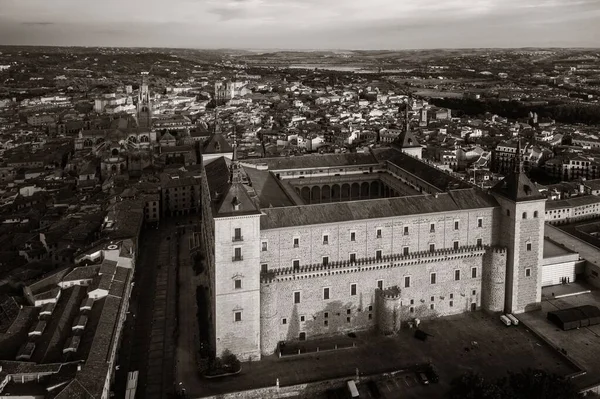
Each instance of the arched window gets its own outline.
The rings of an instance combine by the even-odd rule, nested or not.
[[[116,148],[114,148],[111,153],[114,156],[118,156],[119,154],[119,150]]]
[[[137,143],[138,141],[136,136],[129,136],[128,140],[133,143]]]
[[[527,212],[523,212],[522,217],[523,219],[527,219]]]
[[[84,147],[91,147],[93,145],[93,141],[90,139],[85,139],[84,142]]]
[[[144,143],[148,143],[149,141],[149,137],[146,135],[142,135],[140,138],[140,142]]]
[[[538,218],[538,211],[534,211],[534,216],[533,214],[534,218]]]
[[[510,216],[510,211],[508,208],[506,211],[506,216]]]

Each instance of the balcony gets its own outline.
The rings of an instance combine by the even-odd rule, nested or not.
[[[243,236],[239,235],[241,236],[233,236],[232,238],[232,242],[239,242],[243,241]]]
[[[233,256],[232,259],[233,262],[240,261],[244,260],[243,259],[243,256],[239,255],[240,256]]]

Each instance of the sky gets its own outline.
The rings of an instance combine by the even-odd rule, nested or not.
[[[509,47],[600,47],[600,0],[290,0],[0,0],[0,44],[19,45],[116,46],[257,49],[390,49]]]

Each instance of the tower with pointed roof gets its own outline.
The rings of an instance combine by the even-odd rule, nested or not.
[[[147,80],[148,72],[142,72],[142,79],[141,84],[139,90],[137,104],[137,120],[139,127],[144,128],[151,128],[152,105],[151,104],[149,88]]]
[[[415,157],[421,160],[422,156],[422,147],[414,136],[410,128],[410,119],[409,114],[410,104],[411,98],[407,99],[405,111],[405,125],[403,129],[400,134],[392,144],[395,147],[407,154]]]
[[[234,141],[232,159],[228,162],[224,158],[213,162],[227,162],[229,174],[222,177],[224,186],[219,195],[213,199],[214,247],[214,264],[219,266],[209,272],[213,279],[214,312],[213,317],[215,329],[214,333],[215,353],[219,357],[226,348],[246,360],[251,358],[256,360],[260,358],[260,220],[261,212],[243,181],[241,166],[237,157],[237,145]]]
[[[497,229],[500,244],[507,248],[505,311],[512,313],[519,313],[539,308],[541,301],[541,260],[543,256],[545,199],[524,172],[523,159],[521,149],[521,142],[519,137],[517,148],[516,158],[511,172],[490,190],[500,205]]]

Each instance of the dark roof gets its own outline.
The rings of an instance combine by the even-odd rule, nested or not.
[[[544,200],[545,198],[537,189],[535,185],[531,182],[524,172],[511,172],[508,176],[492,187],[491,192],[499,195],[516,202],[523,201]]]
[[[600,204],[600,197],[593,195],[587,195],[585,196],[579,196],[561,200],[547,201],[546,204],[546,210],[576,207],[595,204]]]
[[[266,164],[270,170],[301,169],[323,168],[360,165],[372,165],[380,163],[371,153],[346,153],[344,154],[314,154],[301,156],[270,158],[266,158],[251,160],[244,160],[244,163],[257,164]]]
[[[432,195],[426,195],[334,203],[263,209],[261,219],[261,229],[269,229],[326,223],[336,223],[348,221],[432,213],[447,212],[494,207],[498,205],[494,199],[480,190],[475,188],[460,190],[455,190],[448,193],[441,193],[436,196]]]
[[[410,129],[403,129],[393,143],[396,146],[400,148],[417,148],[421,146],[418,141],[414,136]]]
[[[202,150],[202,154],[209,154],[228,153],[233,152],[233,148],[222,134],[216,133],[209,137],[209,138],[204,144]]]

